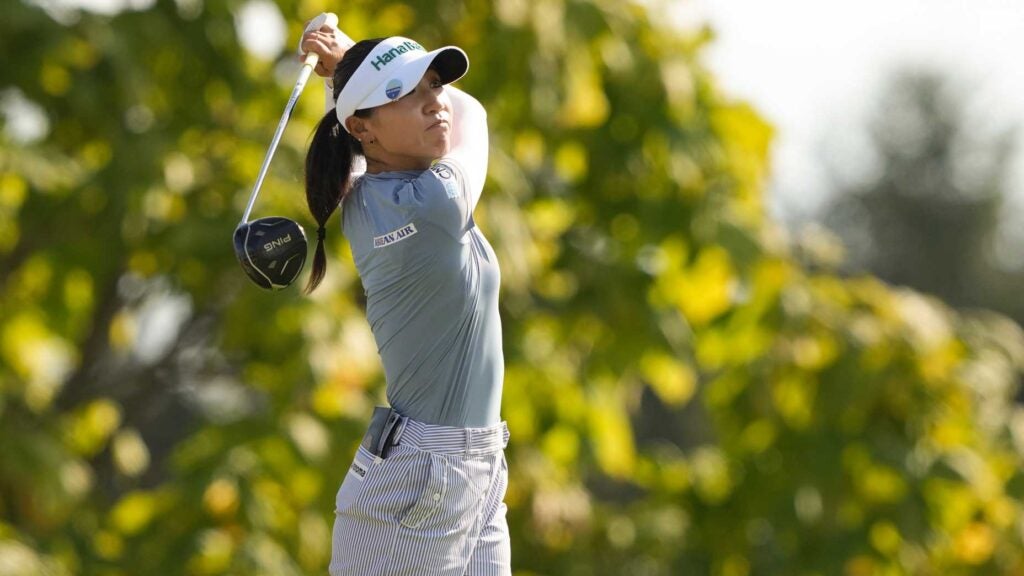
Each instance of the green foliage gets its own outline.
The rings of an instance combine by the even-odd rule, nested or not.
[[[518,0],[339,4],[280,1],[292,40],[305,17],[333,7],[352,37],[404,33],[429,46],[459,43],[474,61],[463,86],[488,106],[493,148],[487,193],[476,218],[496,247],[503,267],[503,313],[507,372],[503,413],[511,425],[509,506],[516,574],[1010,574],[1024,571],[1021,412],[1012,402],[1024,357],[1024,340],[1017,326],[993,315],[954,315],[942,303],[865,278],[840,280],[827,263],[828,245],[792,242],[764,213],[762,193],[772,129],[749,107],[723,97],[699,57],[710,34],[674,31],[657,3]],[[308,300],[294,290],[270,294],[247,284],[228,241],[295,76],[292,55],[259,62],[239,48],[233,19],[238,3],[213,0],[202,3],[159,1],[146,10],[107,17],[74,13],[58,21],[36,6],[15,2],[0,23],[4,60],[0,89],[15,89],[42,109],[50,130],[42,141],[4,140],[0,148],[0,564],[5,574],[323,574],[329,557],[333,498],[383,381],[348,249],[335,231],[328,235],[332,255],[325,284]],[[256,210],[258,214],[284,214],[307,223],[301,188],[301,157],[322,105],[318,94],[305,94],[293,117]]]

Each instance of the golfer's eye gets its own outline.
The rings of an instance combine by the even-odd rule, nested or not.
[[[435,80],[430,83],[431,88],[435,89],[443,86],[443,83],[438,79],[439,80]]]

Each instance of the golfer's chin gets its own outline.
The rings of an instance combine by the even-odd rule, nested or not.
[[[450,142],[446,134],[443,139],[438,139],[428,144],[432,153],[431,155],[433,159],[437,160],[447,155],[450,150]]]

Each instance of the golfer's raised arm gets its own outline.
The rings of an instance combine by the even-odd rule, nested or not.
[[[486,112],[482,105],[472,96],[448,84],[444,89],[448,92],[452,105],[452,142],[450,150],[446,157],[455,160],[467,180],[466,185],[470,195],[470,209],[474,209],[481,194],[486,177],[489,151],[489,138]]]

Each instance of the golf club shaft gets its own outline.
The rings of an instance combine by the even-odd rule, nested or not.
[[[243,224],[247,222],[277,146],[289,119],[296,102],[319,59],[319,55],[315,53],[309,53],[306,57],[283,114],[280,120],[266,155],[264,159],[254,186],[246,209],[241,220]]]

